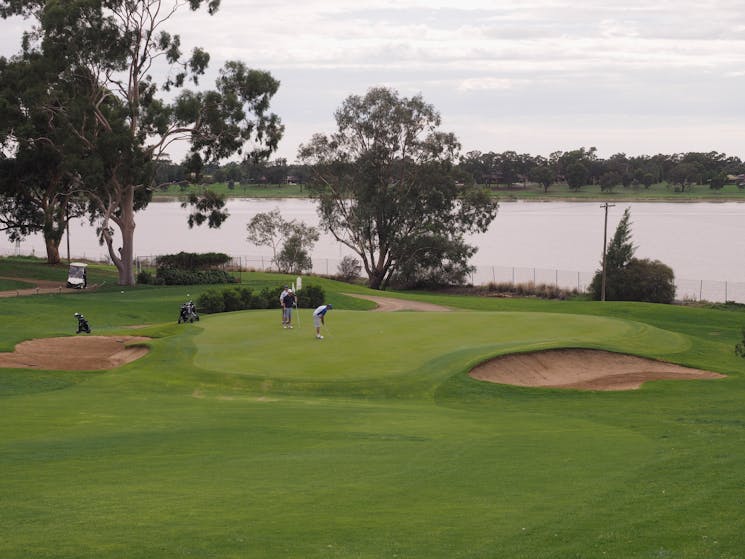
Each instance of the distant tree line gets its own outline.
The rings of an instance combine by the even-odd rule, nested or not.
[[[454,166],[456,177],[465,184],[478,185],[495,188],[525,188],[529,183],[538,184],[547,192],[555,184],[566,184],[571,190],[578,190],[587,185],[598,185],[604,191],[629,187],[645,189],[655,184],[666,183],[682,193],[694,185],[705,185],[716,191],[731,183],[745,189],[745,163],[740,158],[715,151],[631,156],[621,152],[606,158],[599,157],[595,146],[588,149],[583,147],[575,150],[553,152],[547,157],[512,151],[492,152],[470,151],[460,156]],[[213,164],[200,167],[196,173],[188,159],[181,163],[160,161],[157,171],[160,184],[179,182],[225,183],[229,185],[254,184],[306,184],[313,171],[309,165],[288,162],[284,157],[270,161],[253,162],[249,160],[221,165]]]

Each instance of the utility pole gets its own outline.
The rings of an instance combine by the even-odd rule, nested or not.
[[[605,209],[604,228],[603,253],[602,254],[602,272],[601,295],[601,301],[606,301],[606,263],[607,241],[607,232],[608,210],[609,207],[613,207],[616,205],[606,202],[600,207]]]

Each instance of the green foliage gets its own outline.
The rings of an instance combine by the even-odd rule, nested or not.
[[[605,298],[609,301],[636,301],[668,304],[673,302],[675,293],[674,273],[670,267],[657,260],[641,259],[634,258],[635,248],[631,242],[630,217],[630,209],[626,208],[608,248],[606,255],[606,281]],[[602,267],[595,274],[588,288],[594,300],[602,300]]]
[[[156,272],[156,276],[155,283],[159,283],[167,285],[187,285],[236,283],[238,280],[228,272],[221,270],[197,270],[195,271],[171,268],[159,268]]]
[[[222,292],[216,289],[210,289],[205,291],[197,298],[196,305],[199,312],[210,314],[211,313],[219,313],[225,311],[225,299]]]
[[[324,289],[320,286],[309,284],[304,284],[302,289],[297,292],[298,300],[298,307],[303,308],[316,308],[326,302]]]
[[[454,165],[460,145],[454,134],[440,131],[440,116],[433,106],[426,103],[420,95],[404,99],[395,90],[379,87],[369,89],[365,96],[351,95],[336,112],[337,132],[329,136],[318,134],[300,148],[300,159],[312,167],[311,189],[318,200],[322,226],[361,258],[371,287],[384,290],[399,265],[420,255],[409,252],[412,247],[422,248],[421,238],[439,238],[446,242],[463,238],[465,234],[485,231],[496,215],[497,204],[484,191],[457,185]]]
[[[156,257],[156,264],[157,268],[164,268],[187,270],[203,270],[224,265],[231,261],[231,257],[224,253],[190,253],[182,251],[176,254],[164,255]]]
[[[247,240],[257,246],[266,246],[272,248],[273,261],[280,272],[298,274],[312,269],[312,262],[309,252],[321,236],[316,228],[294,220],[285,220],[281,215],[280,210],[277,208],[269,212],[264,212],[256,214],[247,225]]]
[[[362,270],[362,266],[359,259],[349,255],[345,255],[341,260],[337,269],[337,276],[343,281],[351,282],[359,278]]]
[[[209,313],[227,312],[231,311],[255,309],[280,309],[279,297],[283,289],[282,285],[270,287],[266,286],[257,294],[250,287],[242,286],[223,290],[211,289],[204,292],[197,302],[197,307],[200,312]],[[297,294],[297,308],[314,308],[324,303],[325,299],[325,293],[322,287],[310,284],[306,284]]]
[[[409,257],[399,265],[396,271],[391,278],[391,285],[397,288],[409,289],[416,288],[431,288],[462,285],[466,283],[470,273],[475,269],[469,263],[471,257],[476,253],[477,249],[465,243],[462,236],[454,235],[449,237],[430,235],[423,235],[407,243]]]
[[[226,289],[222,291],[224,303],[224,310],[227,312],[235,311],[245,309],[244,303],[244,299],[239,292],[235,289]],[[248,301],[250,305],[250,297]]]

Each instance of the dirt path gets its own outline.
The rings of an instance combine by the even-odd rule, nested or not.
[[[0,298],[46,294],[80,293],[81,290],[67,288],[66,283],[62,283],[58,281],[46,280],[29,280],[28,278],[8,277],[3,277],[1,279],[21,281],[35,285],[35,287],[29,288],[0,291]],[[95,289],[99,285],[89,285],[86,289],[87,292]]]
[[[580,349],[559,349],[543,351],[506,355],[478,365],[469,374],[476,379],[496,383],[532,387],[546,387],[604,391],[637,389],[645,382],[653,380],[713,379],[725,377],[721,374],[639,357],[596,350]]]
[[[451,308],[446,307],[430,303],[408,300],[386,297],[346,293],[343,295],[372,301],[378,305],[372,312],[416,311],[437,312],[451,311]]]

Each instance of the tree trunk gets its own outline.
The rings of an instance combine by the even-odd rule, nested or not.
[[[134,218],[134,189],[130,187],[125,198],[125,202],[121,207],[120,231],[122,236],[122,246],[119,250],[119,264],[117,267],[119,274],[118,285],[135,286],[134,267],[134,234],[136,225]]]
[[[60,261],[59,248],[59,241],[48,237],[45,239],[45,243],[47,258],[47,264],[52,265],[59,264],[61,260]]]

